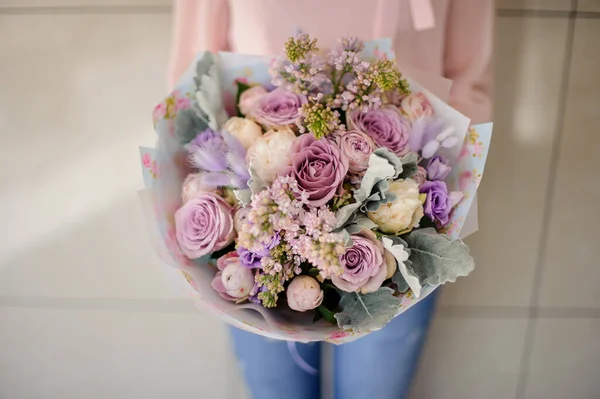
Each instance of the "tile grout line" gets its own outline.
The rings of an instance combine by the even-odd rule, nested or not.
[[[192,314],[198,311],[194,306],[195,298],[136,298],[78,297],[19,296],[10,296],[0,295],[0,308],[44,309],[51,310],[98,311],[135,312],[153,313]],[[524,306],[491,306],[457,305],[440,305],[439,310],[439,316],[444,318],[471,319],[530,319],[530,307]],[[543,319],[554,319],[577,318],[600,319],[600,308],[546,307],[538,307],[534,318]]]
[[[541,284],[546,258],[546,250],[548,245],[550,218],[552,213],[553,199],[556,188],[556,181],[555,176],[558,169],[558,162],[550,162],[549,171],[540,237],[538,244],[538,252],[534,272],[529,312],[529,319],[527,324],[519,370],[519,375],[515,395],[515,399],[524,399],[525,397],[534,342],[534,338],[538,316],[538,307],[541,288]],[[558,159],[563,134],[566,109],[566,97],[568,90],[569,81],[578,4],[578,0],[571,0],[571,9],[569,13],[564,56],[562,70],[555,130],[551,153],[551,159]]]

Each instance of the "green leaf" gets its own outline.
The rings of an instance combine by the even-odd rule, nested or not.
[[[386,197],[386,193],[389,186],[386,181],[389,178],[395,178],[401,171],[402,165],[399,158],[387,149],[383,148],[379,148],[373,152],[369,158],[369,165],[363,177],[359,188],[354,193],[354,197],[356,202],[342,207],[336,211],[336,228],[343,227],[346,223],[363,204],[369,201],[376,201],[382,203],[387,203],[392,197]]]
[[[250,163],[249,168],[250,179],[249,179],[247,184],[253,195],[257,194],[269,186],[257,175],[254,168],[252,164],[251,165]]]
[[[405,179],[414,176],[418,171],[418,167],[417,160],[418,162],[418,157],[416,153],[411,152],[400,158],[402,165],[402,169],[400,175],[399,173],[399,178]]]
[[[407,282],[402,275],[400,269],[397,269],[391,279],[393,283],[397,286],[397,289],[399,293],[403,293],[407,292],[410,287],[409,286]],[[406,261],[409,262],[411,261]]]
[[[221,92],[219,80],[218,69],[214,55],[209,52],[205,52],[202,58],[197,62],[196,69],[196,75],[194,79],[197,85],[198,89],[196,93],[196,97],[198,109],[207,117],[209,126],[216,131],[227,121],[227,115],[222,102]]]
[[[434,228],[426,228],[413,231],[404,237],[410,249],[410,255],[409,259],[412,263],[406,266],[408,272],[417,276],[422,286],[425,284],[437,285],[456,281],[457,277],[468,275],[475,267],[474,259],[469,255],[469,247],[460,240],[452,240],[445,235],[437,233]],[[407,279],[410,286],[412,284]]]
[[[182,145],[189,143],[197,134],[209,128],[207,122],[199,117],[196,110],[192,108],[180,110],[175,117],[174,122],[175,127],[174,134],[178,142]]]
[[[329,322],[335,325],[336,323],[336,319],[334,313],[321,304],[318,308],[318,312]]]
[[[312,268],[308,270],[308,275],[315,277],[319,275],[320,271],[318,268]]]
[[[237,116],[240,117],[244,117],[239,107],[240,98],[243,92],[247,90],[252,87],[253,86],[251,86],[240,81],[236,81],[237,87],[236,104],[236,108]]]
[[[213,259],[217,260],[219,258],[228,253],[235,251],[235,243],[233,243],[220,250],[216,251],[211,254],[210,253],[210,258]]]
[[[357,292],[352,293],[342,292],[339,305],[342,311],[335,314],[338,326],[343,330],[351,329],[357,332],[368,332],[382,328],[386,324],[397,314],[401,303],[400,299],[394,296],[394,292],[391,288],[385,287],[381,287],[378,291],[366,294],[361,294]]]

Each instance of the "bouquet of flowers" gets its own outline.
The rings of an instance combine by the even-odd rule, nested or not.
[[[203,52],[184,76],[173,93],[153,110],[158,139],[157,149],[142,149],[142,162],[148,189],[142,192],[156,249],[164,263],[175,267],[193,288],[202,307],[215,313],[231,324],[267,336],[286,340],[346,342],[378,329],[441,285],[471,273],[475,262],[459,237],[481,177],[491,133],[491,124],[469,127],[469,120],[418,84],[403,76],[396,66],[387,40],[367,44],[356,38],[345,38],[331,51],[321,51],[306,33],[287,40],[282,57],[272,58]]]

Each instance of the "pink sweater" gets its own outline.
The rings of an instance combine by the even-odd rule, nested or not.
[[[320,47],[330,47],[339,38],[346,35],[358,36],[366,40],[382,37],[391,37],[400,69],[418,80],[418,76],[411,73],[411,68],[441,75],[453,81],[449,103],[477,123],[491,121],[491,69],[493,38],[493,0],[175,0],[173,43],[168,77],[170,88],[187,67],[197,52],[204,50],[217,51],[221,50],[260,55],[279,54],[285,40],[299,29],[319,39]]]

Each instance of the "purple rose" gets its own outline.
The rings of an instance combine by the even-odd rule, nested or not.
[[[268,130],[275,127],[293,125],[299,117],[299,110],[307,101],[306,97],[277,87],[276,89],[262,96],[250,113],[251,116]]]
[[[367,229],[363,229],[357,234],[351,235],[353,243],[352,247],[348,248],[345,253],[341,258],[344,264],[343,272],[340,276],[334,275],[331,278],[334,285],[341,290],[348,292],[360,291],[364,293],[374,292],[379,289],[384,280],[392,276],[395,270],[396,262],[384,249],[383,245],[372,231]]]
[[[213,193],[205,192],[189,200],[175,212],[175,222],[176,238],[183,253],[190,259],[196,259],[221,249],[232,243],[235,236],[235,231],[233,227],[233,209],[224,199]]]
[[[337,142],[340,148],[349,161],[349,172],[354,173],[360,173],[367,170],[369,158],[376,146],[373,140],[365,133],[358,131],[344,131],[337,138]]]
[[[427,195],[424,205],[424,212],[431,220],[438,221],[442,225],[446,225],[449,220],[449,215],[452,207],[446,183],[438,180],[439,181],[426,181],[420,188],[420,192]]]
[[[430,180],[443,180],[447,177],[451,170],[451,168],[445,160],[439,156],[434,156],[429,162],[427,166],[427,175]]]
[[[311,134],[305,134],[296,138],[292,145],[292,165],[288,174],[296,179],[299,187],[307,192],[310,205],[317,206],[322,206],[332,199],[338,189],[342,184],[349,167],[347,159],[336,145],[327,139],[318,140]]]
[[[384,108],[371,109],[364,112],[359,109],[353,110],[348,116],[348,122],[350,127],[368,134],[375,142],[379,146],[387,148],[398,155],[405,155],[409,150],[408,144],[411,127],[409,120],[401,116],[397,109],[389,107],[382,107]]]

